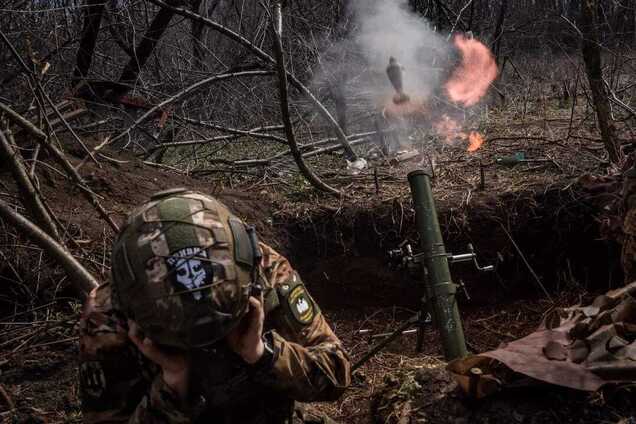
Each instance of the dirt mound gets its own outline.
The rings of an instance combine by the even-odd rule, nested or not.
[[[99,165],[87,161],[79,170],[89,190],[95,194],[101,204],[120,227],[130,210],[148,199],[153,193],[175,187],[184,187],[215,195],[240,217],[256,225],[262,238],[276,247],[283,245],[273,229],[270,208],[273,197],[267,194],[258,195],[229,190],[202,179],[195,179],[181,173],[145,165],[132,155],[107,152],[109,160],[101,160]],[[38,165],[38,182],[44,200],[61,224],[61,234],[67,245],[81,262],[102,281],[108,278],[109,254],[114,232],[82,194],[79,188],[52,165]],[[65,274],[51,261],[12,227],[0,226],[0,277],[7,282],[0,289],[0,315],[6,315],[28,303],[46,302],[58,295],[75,295],[72,290],[65,292],[68,285]],[[0,196],[11,203],[19,205],[16,187],[10,174],[0,167]],[[76,157],[69,155],[72,164],[76,166],[81,163]],[[49,291],[46,295],[41,296],[43,290]],[[35,280],[36,284],[24,284]]]
[[[241,218],[257,223],[266,222],[272,197],[268,195],[259,196],[242,192],[227,190],[213,183],[200,178],[196,179],[182,173],[146,165],[133,156],[123,153],[108,152],[111,161],[101,160],[98,165],[89,161],[79,170],[86,181],[89,189],[98,195],[105,208],[117,223],[121,224],[128,212],[134,207],[149,199],[153,193],[175,187],[184,187],[217,196]],[[40,178],[42,191],[48,204],[63,222],[76,225],[83,232],[98,239],[103,233],[103,223],[94,210],[81,195],[79,190],[65,178],[54,172],[48,171],[44,168],[40,170],[44,176]],[[0,177],[5,184],[12,185],[8,180],[10,176],[5,174]],[[266,235],[273,235],[264,226],[261,231]],[[74,161],[75,166],[80,162]]]

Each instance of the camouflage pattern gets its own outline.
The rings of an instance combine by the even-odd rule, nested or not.
[[[623,231],[624,234],[621,258],[624,274],[624,280],[626,284],[636,281],[636,168],[632,168],[624,173],[623,190],[623,208],[624,212]]]
[[[209,422],[230,424],[289,423],[294,401],[336,400],[350,383],[350,363],[341,343],[329,326],[297,274],[286,259],[261,242],[263,256],[259,270],[259,281],[264,288],[266,319],[264,329],[272,331],[276,354],[272,366],[257,369],[246,364],[221,341],[211,346],[191,350],[192,375],[190,392],[193,396],[186,402],[181,402],[161,378],[158,368],[145,358],[128,339],[125,327],[125,314],[112,303],[111,284],[104,284],[93,291],[86,303],[80,323],[80,388],[84,418],[86,423],[120,422],[139,423],[172,423]]]
[[[113,246],[112,259],[113,294],[115,302],[125,315],[135,320],[144,332],[160,345],[187,348],[209,344],[224,336],[240,319],[246,311],[254,264],[244,224],[230,213],[226,207],[212,197],[182,189],[172,189],[155,195],[145,204],[131,214]],[[237,240],[243,240],[240,246]]]

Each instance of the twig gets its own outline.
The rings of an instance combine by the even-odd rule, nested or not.
[[[527,260],[525,256],[509,233],[504,226],[500,223],[501,228],[509,239],[516,250],[522,259],[528,269],[536,281],[539,286],[543,291],[546,296],[550,301],[553,305],[555,303],[553,299],[545,287],[542,283],[538,276]]]
[[[636,111],[619,99],[616,94],[606,80],[603,77],[603,82],[606,87],[606,88],[610,94],[611,94],[610,99],[611,100],[626,111],[632,116],[636,119]]]
[[[27,75],[29,75],[36,84],[37,89],[44,98],[67,129],[73,136],[80,145],[89,155],[94,162],[98,164],[97,160],[93,157],[91,153],[83,142],[71,127],[50,97],[45,91],[38,78],[33,78],[32,72],[15,49],[15,48],[1,29],[0,31],[0,36],[16,59],[24,70]]]
[[[65,247],[61,245],[26,218],[14,210],[4,201],[0,200],[0,216],[21,230],[37,244],[51,255],[65,270],[75,285],[78,292],[84,295],[88,293],[99,284],[95,278],[79,263]]]
[[[9,410],[11,410],[15,409],[15,404],[10,396],[2,384],[0,384],[0,394],[4,399],[7,405]]]
[[[451,29],[448,36],[448,40],[451,36],[454,32],[459,22],[460,22],[462,13],[470,6],[472,5],[473,1],[474,0],[468,0],[468,1],[462,9],[457,13],[456,20]]]

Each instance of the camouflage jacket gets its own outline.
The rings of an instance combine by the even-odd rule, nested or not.
[[[323,315],[286,259],[262,243],[263,257],[260,272],[261,282],[264,288],[266,318],[265,329],[272,331],[275,356],[272,365],[258,368],[248,365],[223,345],[191,352],[191,399],[183,403],[162,380],[158,367],[144,357],[128,339],[124,323],[126,318],[112,306],[110,284],[101,285],[91,293],[85,305],[80,324],[80,389],[84,421],[90,423],[118,422],[141,423],[182,423],[197,422],[246,424],[257,423],[287,423],[294,400],[303,401],[336,400],[350,383],[350,363],[341,343],[327,323]]]

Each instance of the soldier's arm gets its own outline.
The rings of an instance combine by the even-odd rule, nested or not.
[[[273,321],[275,330],[272,332],[275,355],[274,361],[265,381],[273,387],[286,393],[292,398],[299,401],[336,400],[350,384],[350,362],[341,342],[331,329],[318,307],[305,288],[298,274],[292,269],[287,260],[266,246],[262,246],[264,253],[264,272],[269,281],[269,286],[274,287],[278,295],[279,305],[268,319]]]
[[[110,305],[110,292],[107,284],[93,291],[86,303],[80,323],[80,394],[84,423],[189,423],[191,411],[188,405],[182,405],[177,396],[163,381],[157,367],[145,358],[130,341],[122,322],[118,320]]]

